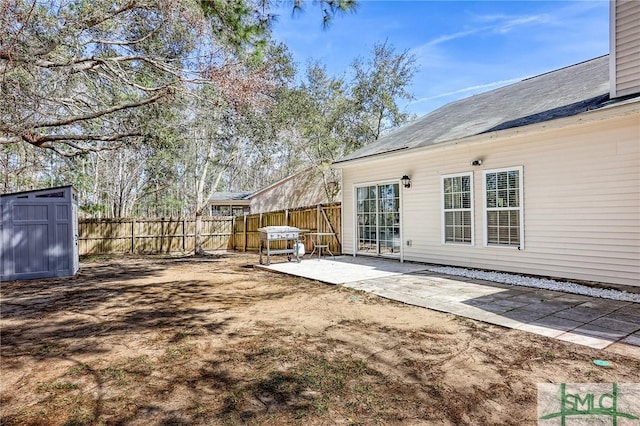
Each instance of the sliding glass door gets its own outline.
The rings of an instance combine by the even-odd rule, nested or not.
[[[357,253],[366,253],[380,255],[400,255],[400,213],[399,184],[395,183],[383,184],[357,187],[356,191],[357,201],[356,211],[357,227]]]

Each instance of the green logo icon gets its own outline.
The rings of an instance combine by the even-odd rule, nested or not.
[[[628,421],[640,420],[639,414],[640,408],[640,384],[572,384],[567,390],[567,384],[563,383],[559,385],[559,396],[557,385],[544,384],[538,386],[538,409],[540,425],[557,424],[564,426],[598,424],[609,424],[617,426],[620,419],[624,419]],[[597,417],[598,422],[594,423]],[[631,424],[640,423],[640,421]]]

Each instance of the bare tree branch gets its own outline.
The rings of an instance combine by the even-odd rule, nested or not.
[[[50,150],[62,156],[71,158],[83,154],[90,152],[98,153],[103,151],[116,150],[122,148],[122,145],[112,145],[107,147],[103,147],[97,148],[85,146],[81,146],[72,142],[68,140],[64,140],[61,146],[45,143],[38,147]],[[63,149],[64,146],[72,149],[68,151]]]
[[[101,117],[115,112],[133,108],[135,108],[155,102],[168,95],[168,91],[164,91],[153,96],[140,101],[123,104],[115,105],[109,108],[80,116],[71,117],[61,120],[42,123],[34,126],[34,128],[59,127],[76,123],[80,121],[85,121]]]
[[[128,138],[144,136],[143,134],[138,132],[132,132],[128,133],[123,133],[107,135],[77,134],[71,134],[49,135],[31,138],[27,136],[23,137],[24,140],[35,145],[48,143],[49,142],[61,142],[75,148],[79,148],[70,141],[98,141],[105,142],[116,141]]]
[[[23,139],[18,136],[0,136],[0,145],[3,144],[7,145],[21,142],[22,140]]]

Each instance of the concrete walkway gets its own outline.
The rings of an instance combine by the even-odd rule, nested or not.
[[[406,303],[506,327],[525,331],[599,349],[603,349],[615,343],[640,347],[640,304],[592,297],[547,290],[501,284],[433,273],[428,271],[429,265],[400,262],[377,258],[341,256],[321,258],[303,259],[300,263],[275,260],[271,265],[256,265],[260,268],[303,277],[331,284],[342,285]]]

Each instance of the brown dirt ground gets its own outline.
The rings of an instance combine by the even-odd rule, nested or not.
[[[108,257],[85,259],[75,278],[2,283],[0,421],[2,425],[40,425],[325,424],[426,424],[450,425],[471,424],[536,424],[537,383],[584,382],[640,382],[640,357],[597,350],[403,304],[348,289],[253,269],[258,255],[226,253],[203,258],[150,256],[146,257]],[[610,368],[596,367],[591,361],[603,357],[613,362]]]

